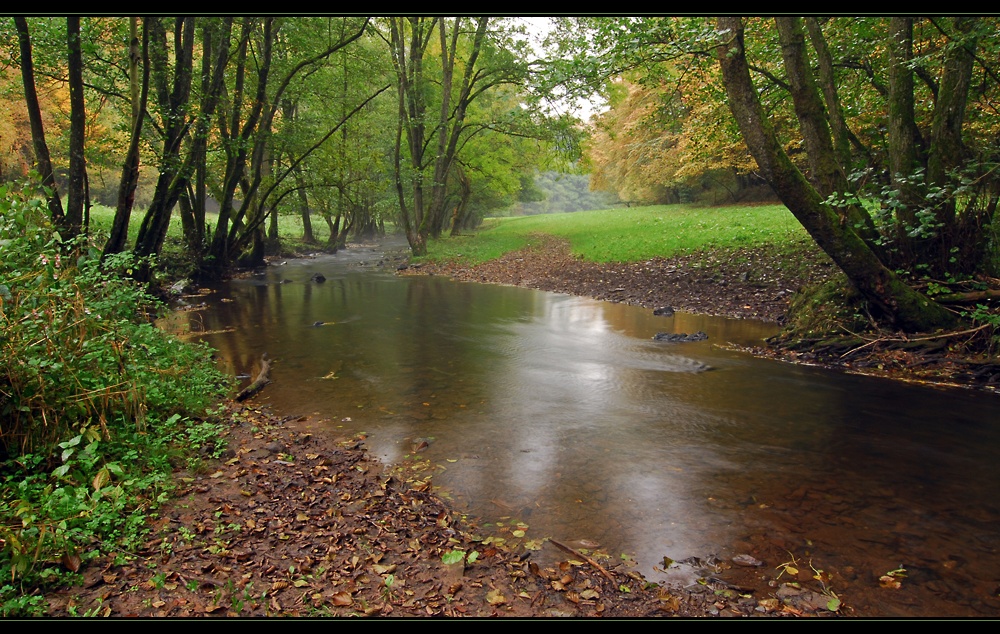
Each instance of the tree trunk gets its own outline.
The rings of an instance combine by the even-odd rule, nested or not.
[[[311,221],[311,212],[309,206],[305,183],[300,171],[296,166],[293,170],[300,207],[300,212],[303,225],[303,236],[302,240],[307,244],[315,244],[316,240],[314,234]]]
[[[888,44],[889,58],[888,81],[888,134],[890,182],[899,193],[895,223],[896,243],[902,251],[900,263],[912,263],[914,257],[907,234],[917,225],[916,212],[922,203],[921,188],[915,180],[918,169],[925,166],[922,156],[922,137],[915,121],[914,78],[910,65],[913,54],[913,18],[896,16],[890,19]]]
[[[967,39],[978,18],[960,17],[954,19],[955,39],[947,49],[943,71],[936,100],[931,129],[931,144],[927,162],[927,179],[929,187],[940,187],[950,191],[955,186],[954,174],[964,164],[966,151],[962,131],[969,94],[974,61],[975,37]],[[939,226],[930,240],[930,257],[926,258],[934,273],[940,274],[954,271],[956,267],[951,266],[949,262],[952,247],[961,248],[957,243],[965,237],[957,230],[959,226],[958,210],[955,196],[947,195],[934,210],[936,222]]]
[[[926,331],[954,323],[954,315],[909,287],[881,262],[845,219],[839,216],[793,164],[781,146],[769,121],[765,116],[749,73],[744,44],[744,32],[741,17],[721,17],[716,20],[723,39],[718,50],[718,58],[730,107],[745,141],[765,177],[783,202],[818,244],[844,272],[851,282],[873,307],[901,328],[911,331]]]
[[[130,23],[129,67],[130,89],[132,111],[130,143],[123,164],[116,205],[116,209],[111,231],[102,253],[102,259],[110,254],[121,252],[126,248],[128,228],[138,182],[140,163],[140,144],[149,87],[148,29],[143,18],[143,30],[141,46],[138,37],[138,18],[131,18]],[[143,67],[141,81],[139,77],[139,64]]]
[[[66,232],[65,238],[71,237],[56,184],[48,147],[46,141],[34,77],[31,42],[26,19],[15,15],[14,20],[18,35],[21,59],[20,63],[26,103],[29,119],[36,164],[42,184],[46,189],[47,202],[52,221],[61,232]]]
[[[185,115],[191,88],[195,19],[191,18],[176,18],[173,57],[173,73],[172,78],[166,43],[167,35],[160,18],[152,18],[149,23],[155,37],[150,55],[161,109],[167,115],[164,124],[160,171],[152,203],[141,223],[134,251],[141,261],[140,266],[133,276],[140,282],[150,282],[152,272],[148,260],[149,256],[159,254],[167,233],[171,212],[185,185],[187,167],[182,157],[182,144],[187,134],[189,121]]]
[[[85,130],[86,126],[86,117],[82,71],[82,57],[80,23],[80,16],[68,16],[67,21],[67,65],[70,100],[69,169],[67,191],[66,224],[72,236],[78,235],[82,231],[86,190]]]
[[[833,146],[827,113],[806,57],[804,38],[800,17],[777,17],[775,21],[781,43],[784,66],[790,83],[795,111],[805,143],[813,183],[820,195],[827,197],[851,192],[844,169]],[[851,203],[838,207],[845,219],[871,247],[877,239],[878,235],[871,218],[859,205]]]

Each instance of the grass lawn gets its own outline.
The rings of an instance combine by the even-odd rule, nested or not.
[[[546,234],[568,239],[572,253],[588,261],[603,262],[629,262],[708,250],[717,251],[767,245],[783,251],[800,248],[809,235],[783,205],[713,207],[709,208],[680,205],[663,205],[619,209],[488,219],[478,232],[431,241],[426,261],[459,259],[474,265],[526,246],[532,234]]]

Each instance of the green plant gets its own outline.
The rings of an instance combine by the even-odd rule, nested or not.
[[[479,552],[474,550],[469,552],[451,549],[442,555],[442,562],[447,565],[449,565],[466,562],[470,564],[474,563],[479,558]]]
[[[27,597],[64,580],[88,560],[105,553],[119,563],[148,538],[150,512],[170,495],[173,457],[192,455],[192,443],[209,447],[211,456],[220,453],[222,425],[205,418],[207,408],[227,392],[232,380],[216,370],[208,347],[186,344],[157,329],[148,319],[160,306],[137,285],[121,274],[135,264],[127,255],[113,256],[102,265],[96,251],[83,241],[64,242],[47,221],[43,197],[35,186],[0,185],[0,492],[0,578],[10,582],[0,588],[0,616],[37,614],[43,603]]]

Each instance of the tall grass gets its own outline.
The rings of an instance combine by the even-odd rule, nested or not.
[[[787,208],[780,205],[700,208],[686,205],[669,205],[491,219],[476,233],[432,241],[427,259],[433,261],[459,259],[474,265],[526,246],[534,234],[544,234],[568,240],[573,254],[587,261],[602,262],[631,262],[708,250],[723,251],[743,247],[769,245],[783,250],[793,248],[809,237]]]

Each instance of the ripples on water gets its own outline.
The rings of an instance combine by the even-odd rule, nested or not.
[[[871,616],[995,616],[999,614],[1000,540],[998,398],[992,395],[905,385],[752,358],[717,346],[726,342],[753,344],[774,331],[770,325],[681,314],[658,318],[645,309],[517,288],[460,283],[429,277],[401,277],[338,255],[271,267],[263,278],[231,282],[209,298],[207,310],[173,315],[193,331],[229,331],[205,336],[233,374],[248,374],[264,350],[274,359],[273,382],[258,398],[282,413],[314,414],[330,421],[332,433],[366,431],[371,452],[390,465],[408,458],[416,438],[431,441],[420,457],[439,465],[434,480],[459,508],[508,531],[515,521],[528,526],[526,539],[547,537],[597,548],[617,561],[622,554],[636,559],[639,571],[652,581],[691,582],[680,569],[662,570],[663,559],[751,554],[775,567],[793,555],[835,574],[832,586],[846,603]],[[709,333],[708,341],[674,344],[652,341],[657,332],[698,332]],[[880,588],[879,575],[904,566],[908,573],[899,590]],[[308,282],[316,271],[327,277],[325,284]]]

